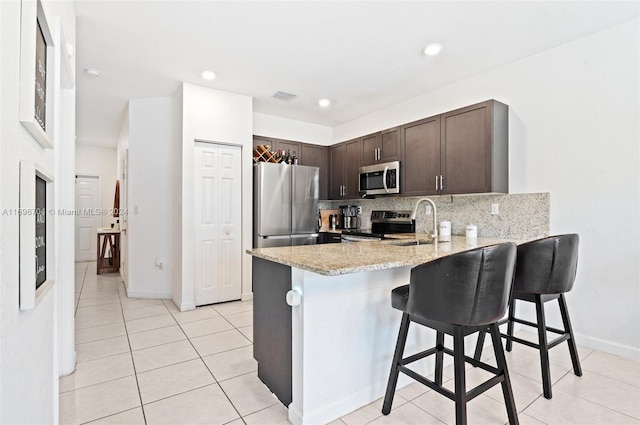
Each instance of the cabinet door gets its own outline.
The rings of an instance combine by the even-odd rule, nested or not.
[[[303,165],[319,167],[320,171],[319,172],[319,195],[320,199],[328,199],[327,195],[328,185],[328,175],[329,171],[328,164],[328,147],[301,143],[300,153],[298,153],[299,159],[299,164]]]
[[[344,186],[345,176],[344,172],[346,152],[345,144],[343,143],[329,147],[330,157],[330,171],[329,194],[329,199],[342,199],[342,187]]]
[[[275,139],[262,136],[255,136],[254,134],[253,139],[253,146],[254,150],[259,144],[265,145],[269,145],[273,151],[276,149],[275,144]]]
[[[299,156],[301,149],[301,143],[287,140],[278,139],[276,142],[276,148],[274,149],[281,150],[285,152],[290,151],[291,155]]]
[[[399,134],[399,128],[395,128],[391,129],[385,130],[381,132],[380,142],[379,161],[382,162],[396,161],[400,159],[401,153],[401,146]]]
[[[441,133],[443,147],[441,155],[443,182],[443,193],[482,193],[491,191],[491,124],[490,109],[486,102],[443,114]]]
[[[401,126],[401,131],[403,151],[403,160],[401,166],[401,193],[406,196],[429,195],[436,194],[436,177],[440,175],[440,115]]]
[[[359,168],[362,162],[362,146],[361,139],[357,139],[351,141],[345,142],[345,178],[346,192],[345,197],[348,199],[356,199],[360,197],[359,190]]]
[[[367,165],[384,162],[396,161],[400,159],[401,149],[399,133],[399,128],[394,128],[366,136],[362,138],[362,161],[361,165]]]
[[[381,146],[381,133],[379,132],[362,138],[362,165],[369,165],[378,162],[378,153]]]

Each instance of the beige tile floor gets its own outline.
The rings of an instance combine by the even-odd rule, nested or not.
[[[76,338],[77,366],[74,374],[60,379],[60,424],[238,424],[275,425],[288,423],[286,409],[257,378],[255,361],[252,356],[252,302],[238,302],[203,307],[182,314],[170,301],[128,299],[117,274],[95,275],[95,262],[76,264]],[[553,400],[546,400],[541,396],[540,370],[536,351],[516,344],[513,351],[507,354],[520,424],[640,424],[640,363],[579,346],[584,376],[579,378],[573,375],[567,349],[560,347],[551,350],[551,372],[553,383]],[[382,399],[333,421],[332,425],[385,424],[455,424],[453,402],[419,384],[415,383],[397,391],[391,415],[381,415]],[[506,424],[507,418],[500,388],[496,387],[468,403],[469,424]],[[467,377],[468,386],[480,383],[485,376],[483,371],[469,367]],[[452,370],[446,370],[445,375],[451,386]],[[484,351],[490,361],[490,348]]]

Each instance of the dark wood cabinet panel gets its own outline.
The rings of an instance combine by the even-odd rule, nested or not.
[[[258,365],[258,377],[277,397],[286,406],[292,401],[292,330],[291,307],[286,304],[286,294],[291,288],[291,267],[252,257],[253,275],[252,283],[253,293],[253,322],[254,328],[253,353]]]
[[[403,141],[403,160],[401,164],[401,189],[404,196],[432,195],[437,193],[436,179],[440,174],[440,148],[440,115],[401,126],[401,133]]]
[[[359,197],[359,168],[361,163],[362,153],[362,139],[356,139],[341,143],[329,147],[330,152],[329,156],[331,169],[330,176],[329,199],[354,199]]]
[[[441,193],[446,194],[498,192],[508,193],[508,105],[492,100],[442,114],[441,137],[441,166],[442,182]]]
[[[366,136],[362,138],[362,161],[361,165],[368,165],[383,162],[396,161],[400,159],[401,153],[401,146],[399,134],[399,128],[392,128]]]
[[[269,145],[273,151],[274,149],[275,151],[275,140],[277,139],[260,136],[255,136],[254,134],[253,139],[253,148],[255,149],[258,145],[262,144],[263,145]]]
[[[380,159],[382,162],[395,161],[400,159],[401,155],[400,131],[399,128],[392,128],[394,129],[383,130],[381,137],[381,155]]]
[[[330,171],[329,194],[329,199],[341,199],[343,196],[343,188],[345,180],[345,175],[344,171],[345,167],[346,151],[346,147],[344,143],[339,143],[341,144],[334,145],[329,148],[330,156]]]
[[[362,138],[362,165],[369,165],[378,162],[378,150],[381,146],[381,133],[379,132]]]
[[[345,183],[346,189],[344,198],[349,199],[354,199],[359,198],[359,168],[362,162],[362,146],[361,139],[356,139],[351,141],[345,142],[345,155],[346,155],[344,176],[345,174]]]
[[[320,199],[328,199],[328,192],[329,170],[328,147],[324,146],[314,145],[305,143],[301,143],[300,150],[298,154],[299,158],[299,164],[303,165],[319,167],[319,195]]]

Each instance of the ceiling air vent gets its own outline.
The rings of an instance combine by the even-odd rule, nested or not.
[[[279,91],[273,95],[274,98],[286,101],[290,101],[297,97],[297,95],[285,92]]]

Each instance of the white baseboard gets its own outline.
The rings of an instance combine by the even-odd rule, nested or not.
[[[196,308],[195,302],[183,303],[179,303],[174,300],[172,300],[174,304],[179,310],[179,311],[183,312],[193,310]]]
[[[241,296],[241,300],[244,301],[248,301],[253,300],[253,292],[249,292],[247,293],[243,293]]]
[[[578,333],[573,333],[578,347],[578,351],[580,351],[580,346],[591,348],[600,351],[630,359],[636,361],[640,361],[640,348],[626,345]],[[520,330],[524,330],[535,334],[536,330],[534,328],[515,323],[514,333]],[[486,337],[484,347],[491,345],[491,337]]]
[[[640,348],[617,343],[581,334],[575,334],[575,337],[577,345],[581,345],[601,351],[627,358],[636,361],[640,361]]]
[[[147,291],[127,291],[127,296],[130,298],[154,299],[171,299],[171,295],[172,295],[170,291],[165,292]]]

